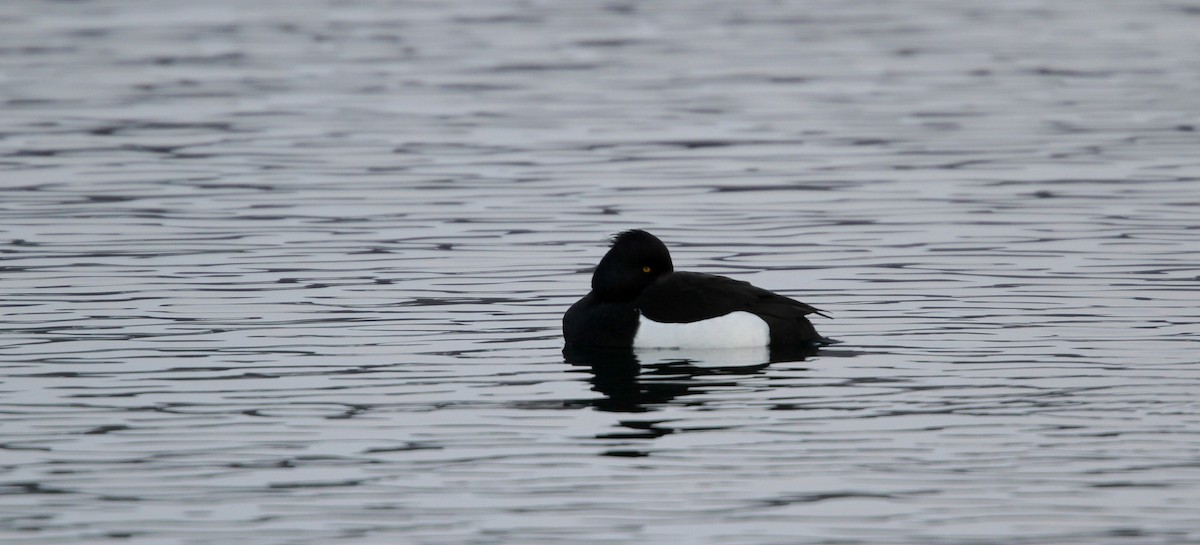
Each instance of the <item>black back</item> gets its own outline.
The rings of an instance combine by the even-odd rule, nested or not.
[[[771,345],[787,344],[800,345],[825,342],[805,316],[812,314],[824,315],[815,307],[743,282],[722,276],[687,272],[677,272],[660,277],[643,291],[635,301],[636,306],[646,318],[659,322],[672,323],[688,323],[713,318],[738,311],[750,312],[765,320],[770,328]]]

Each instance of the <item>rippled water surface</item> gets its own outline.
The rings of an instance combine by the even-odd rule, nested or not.
[[[822,544],[1200,544],[1200,298],[1200,3],[1185,1],[556,2],[183,1],[13,1],[0,4],[0,536],[5,544]],[[583,293],[611,232],[648,228],[671,245],[679,269],[730,275],[796,297],[833,313],[815,325],[844,343],[812,354],[770,359],[763,351],[646,352],[630,357],[561,353],[561,312]]]

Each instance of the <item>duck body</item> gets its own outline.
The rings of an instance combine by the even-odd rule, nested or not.
[[[675,271],[667,248],[660,240],[645,231],[631,230],[616,235],[612,246],[593,273],[591,292],[569,308],[562,321],[567,347],[707,348],[765,346],[778,347],[816,346],[832,342],[818,334],[806,315],[823,313],[814,307],[741,281],[718,275]]]

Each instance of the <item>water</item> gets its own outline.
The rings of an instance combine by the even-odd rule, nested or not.
[[[0,532],[5,544],[748,544],[1200,544],[1200,373],[1196,355],[1199,266],[1200,7],[1188,2],[430,2],[156,2],[153,9],[114,0],[47,2],[17,0],[0,4]],[[775,361],[762,351],[647,352],[625,359],[561,354],[560,315],[581,294],[611,232],[646,227],[671,245],[679,269],[732,275],[833,312],[816,326],[844,344]]]

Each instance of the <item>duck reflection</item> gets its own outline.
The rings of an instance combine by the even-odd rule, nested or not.
[[[713,349],[670,349],[584,348],[570,347],[563,350],[565,361],[570,364],[590,368],[592,389],[606,396],[594,401],[593,406],[600,410],[618,412],[647,412],[660,405],[685,396],[707,392],[724,387],[736,387],[741,378],[761,374],[772,363],[801,361],[816,352],[816,348],[798,348],[783,350],[771,350],[766,347]],[[727,376],[730,380],[720,380],[715,376]],[[704,381],[693,380],[700,376],[706,376]]]

